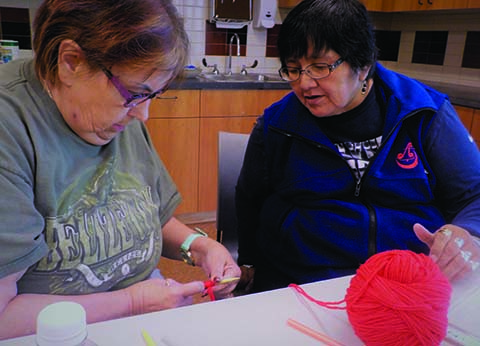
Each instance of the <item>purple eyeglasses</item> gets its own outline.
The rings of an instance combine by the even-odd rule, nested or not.
[[[165,92],[167,88],[162,89],[151,93],[145,93],[133,94],[128,91],[127,88],[122,85],[118,78],[113,75],[110,70],[106,68],[102,68],[103,71],[109,80],[110,80],[117,90],[125,100],[124,107],[128,108],[132,108],[150,99],[154,98],[158,95]]]

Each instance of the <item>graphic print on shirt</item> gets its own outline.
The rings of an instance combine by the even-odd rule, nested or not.
[[[64,192],[60,205],[58,217],[47,220],[45,238],[50,250],[48,254],[27,274],[35,276],[36,285],[44,279],[45,289],[54,294],[85,293],[107,290],[122,281],[132,277],[133,273],[142,278],[153,270],[159,259],[161,248],[161,240],[158,233],[160,226],[158,207],[153,203],[150,186],[143,186],[134,177],[115,170],[113,159],[96,170],[95,175],[85,174]]]
[[[334,143],[342,156],[347,162],[353,171],[357,180],[360,180],[371,158],[373,157],[380,146],[382,141],[382,136],[368,140],[361,142],[352,142]]]

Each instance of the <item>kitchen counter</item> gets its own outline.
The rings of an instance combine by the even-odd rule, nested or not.
[[[225,82],[212,81],[201,78],[189,78],[181,80],[175,80],[169,89],[182,89],[186,90],[197,89],[222,89],[226,90],[239,89],[248,89],[252,90],[259,89],[274,89],[279,90],[286,89],[290,89],[289,83],[281,81],[253,81],[231,82],[223,81]]]
[[[252,90],[259,89],[278,89],[282,90],[290,89],[289,82],[271,81],[233,82],[225,82],[211,81],[200,78],[191,78],[187,79],[174,81],[174,82],[170,89],[225,89],[223,90],[248,89]],[[453,83],[449,83],[433,81],[421,80],[421,82],[431,86],[439,91],[449,95],[451,102],[456,105],[467,107],[480,109],[480,86],[476,87],[457,85]]]
[[[448,95],[452,104],[467,107],[480,109],[480,85],[476,87],[467,86],[463,85],[457,85],[453,83],[440,82],[436,81],[430,81],[422,80],[420,81]]]

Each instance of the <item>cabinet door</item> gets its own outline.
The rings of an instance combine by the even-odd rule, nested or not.
[[[150,117],[146,124],[157,152],[167,168],[183,198],[182,202],[176,210],[175,214],[198,212],[198,173],[199,121],[199,114],[200,90],[170,90],[159,98],[152,101],[150,107]]]
[[[366,7],[369,11],[382,11],[382,7],[384,0],[365,0],[360,0]],[[301,2],[301,0],[278,0],[278,7],[281,8],[292,8],[296,6],[297,4]],[[390,0],[385,0],[386,1],[392,1]]]
[[[200,97],[200,90],[168,90],[168,91],[154,99],[151,103],[149,109],[149,118],[159,118],[192,117],[199,117]]]
[[[259,115],[263,114],[264,109],[281,98],[291,91],[289,90],[205,90],[201,94],[201,109],[200,111],[201,117],[214,117],[237,116],[246,116]]]
[[[469,0],[468,3],[468,8],[480,8],[480,0]]]
[[[466,128],[469,132],[471,132],[474,113],[474,109],[466,107],[455,105],[454,107],[459,117]]]
[[[161,159],[167,168],[183,198],[183,200],[174,214],[198,212],[198,164],[199,128],[199,118],[159,119],[154,119],[147,120],[146,124],[156,150]]]
[[[468,7],[468,0],[384,0],[383,7],[384,11],[415,11],[428,10],[451,9],[463,9]]]
[[[360,0],[360,2],[362,2],[369,11],[382,11],[383,9],[383,0]],[[388,1],[390,0],[386,0],[384,1]]]
[[[263,114],[264,109],[287,94],[291,90],[206,90],[201,93],[200,145],[199,166],[199,211],[211,211],[216,210],[217,203],[218,133],[222,131],[245,133],[250,133],[258,116]]]
[[[218,133],[222,131],[242,133],[250,133],[258,116],[248,116],[246,117],[221,117],[201,118],[200,125],[200,151],[199,160],[200,164],[199,169],[199,211],[214,211],[217,207],[218,176],[217,172],[218,168]]]
[[[472,137],[473,137],[477,144],[478,145],[480,146],[480,109],[474,109],[472,125],[471,132]]]
[[[297,5],[302,0],[278,0],[278,7],[281,8],[291,8]]]

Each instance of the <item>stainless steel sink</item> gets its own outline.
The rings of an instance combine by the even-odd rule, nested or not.
[[[201,74],[197,77],[202,78],[210,81],[221,82],[225,83],[226,82],[237,82],[241,83],[250,82],[284,82],[280,77],[273,74],[269,74],[251,73],[245,75],[237,73],[237,74],[228,75],[224,74]]]

